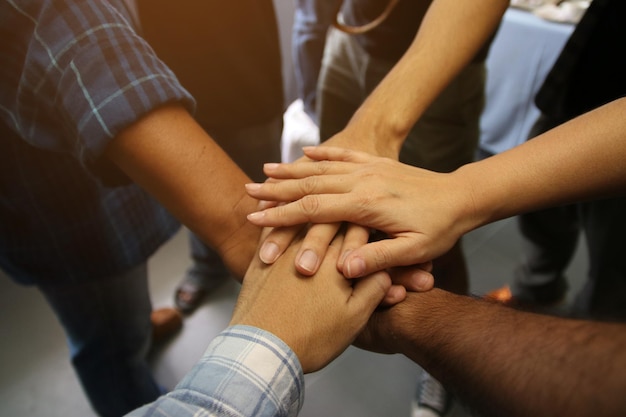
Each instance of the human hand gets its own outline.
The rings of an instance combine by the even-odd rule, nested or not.
[[[365,153],[336,148],[318,147],[305,149],[305,154],[316,162],[293,164],[267,164],[266,174],[281,181],[263,184],[249,184],[245,187],[251,196],[259,199],[280,201],[288,203],[247,216],[252,223],[262,226],[286,226],[311,222],[322,223],[346,221],[384,232],[389,238],[343,252],[340,259],[341,269],[346,277],[357,277],[392,267],[412,265],[432,260],[452,247],[459,237],[473,226],[471,188],[464,184],[461,178],[453,174],[440,174],[409,166],[390,159],[371,156]]]
[[[304,275],[311,276],[316,272],[330,242],[342,223],[334,222],[326,224],[312,224],[308,226],[307,233],[302,243],[301,248],[295,259],[295,264],[298,271]],[[374,155],[398,159],[399,149],[386,141],[376,140],[369,128],[359,132],[360,123],[350,123],[344,131],[338,133],[324,142],[320,146],[338,147],[362,151]],[[274,229],[265,239],[259,252],[262,261],[267,264],[273,263],[289,245],[295,236],[302,229],[303,225],[293,227],[282,227]],[[345,233],[343,253],[347,252],[365,245],[369,236],[369,232],[367,228],[352,224]],[[262,201],[259,206],[259,210],[277,206],[274,202]],[[311,162],[311,158],[305,155],[293,163]],[[271,178],[267,182],[273,182]]]
[[[404,301],[388,308],[382,308],[375,311],[371,316],[363,331],[358,335],[353,344],[359,348],[378,353],[387,354],[401,353],[420,363],[419,357],[419,348],[421,339],[425,337],[423,322],[432,321],[433,308],[438,310],[433,313],[440,315],[449,315],[446,310],[455,308],[454,301],[447,299],[453,295],[439,289],[434,289],[425,293],[409,293]]]
[[[300,242],[294,242],[274,264],[266,265],[256,257],[248,268],[230,325],[240,324],[253,326],[269,331],[285,342],[297,355],[305,373],[316,371],[327,365],[350,345],[356,336],[364,327],[369,317],[383,299],[391,286],[391,279],[387,273],[379,272],[358,280],[347,280],[337,271],[336,264],[342,239],[340,235],[331,243],[317,273],[314,277],[303,277],[294,268],[294,258],[299,249]]]
[[[399,303],[405,300],[408,292],[423,292],[430,291],[434,286],[434,278],[432,274],[433,265],[431,261],[427,263],[405,267],[398,267],[392,268],[387,271],[390,275],[392,280],[392,286],[381,304],[384,307],[389,307]]]

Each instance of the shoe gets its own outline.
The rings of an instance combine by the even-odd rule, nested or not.
[[[186,315],[191,313],[201,305],[206,296],[218,287],[229,280],[230,276],[229,271],[225,270],[217,270],[203,275],[197,274],[186,274],[176,289],[174,295],[174,301],[176,306],[180,312]]]
[[[544,294],[542,298],[536,297],[533,298],[529,296],[525,297],[520,297],[513,294],[509,286],[504,286],[489,292],[483,296],[484,299],[514,308],[529,310],[538,310],[551,309],[558,306],[564,302],[565,298],[565,291],[559,291],[558,297],[551,293],[549,297]]]
[[[183,324],[183,318],[181,313],[175,308],[161,308],[152,311],[151,315],[152,331],[152,339],[153,343],[159,343],[171,337],[181,329]]]
[[[484,295],[484,299],[500,303],[501,304],[508,305],[515,304],[517,301],[512,294],[509,286],[504,286],[493,290]]]
[[[195,282],[184,279],[182,283],[177,288],[174,295],[175,304],[181,313],[186,314],[192,313],[201,303],[208,293],[209,292]]]
[[[411,417],[442,417],[447,413],[450,407],[452,397],[445,389],[442,384],[429,374],[424,371],[417,386],[416,395],[411,405]]]

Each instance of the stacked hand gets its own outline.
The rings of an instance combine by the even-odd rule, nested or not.
[[[409,166],[390,159],[372,156],[366,153],[331,147],[305,148],[305,155],[315,162],[288,164],[267,164],[264,173],[274,180],[263,184],[249,184],[245,187],[251,196],[259,199],[285,203],[249,215],[248,219],[257,226],[285,227],[306,223],[329,223],[345,221],[383,232],[390,238],[355,247],[348,233],[337,265],[346,277],[358,277],[396,266],[408,266],[430,261],[450,249],[463,233],[471,229],[471,188],[464,185],[463,180],[454,174],[440,174]],[[462,222],[456,219],[467,219]]]
[[[342,239],[340,235],[331,243],[316,275],[309,277],[301,275],[294,269],[294,258],[299,248],[300,241],[295,241],[273,265],[265,265],[256,256],[246,274],[232,319],[231,324],[251,325],[268,331],[282,339],[298,356],[305,373],[319,370],[346,349],[365,326],[370,316],[384,298],[391,286],[391,280],[387,272],[379,272],[357,280],[348,280],[337,270],[336,266]]]
[[[362,151],[370,154],[398,159],[399,145],[395,145],[387,140],[381,141],[371,129],[361,129],[362,123],[350,123],[346,128],[321,144],[322,147],[337,147]],[[299,272],[305,275],[313,275],[317,270],[329,243],[337,232],[341,225],[339,221],[332,223],[321,223],[309,225],[307,234],[302,243],[301,248],[295,259],[295,265]],[[295,225],[291,227],[283,227],[274,229],[267,237],[260,250],[260,258],[267,264],[273,263],[301,229],[303,225]],[[346,249],[350,247],[360,247],[368,241],[369,229],[354,225],[348,227],[346,244]],[[293,163],[311,162],[310,158],[306,155]],[[266,201],[259,208],[275,206],[272,202]]]

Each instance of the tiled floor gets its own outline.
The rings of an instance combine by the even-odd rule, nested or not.
[[[63,332],[43,299],[35,289],[19,287],[4,277],[0,277],[0,336],[2,343],[0,354],[0,415],[10,417],[89,417],[94,415],[86,402],[68,361]],[[307,376],[306,400],[301,417],[335,416],[348,417],[401,417],[409,415],[409,405],[415,386],[419,367],[400,355],[387,356],[370,353],[351,348],[323,371]],[[174,340],[154,353],[155,372],[162,383],[172,385],[188,370],[202,353],[208,341],[227,324],[238,289],[237,283],[229,282],[216,290],[203,307],[185,321],[184,329]],[[509,219],[484,227],[469,234],[464,241],[470,269],[472,292],[481,293],[506,283],[518,256],[519,237],[514,220]],[[170,305],[172,290],[188,263],[186,236],[184,230],[158,252],[150,264],[152,300],[156,306]],[[573,292],[580,286],[586,269],[586,257],[581,246],[569,272]],[[462,417],[466,414],[459,405],[448,414],[454,417]]]

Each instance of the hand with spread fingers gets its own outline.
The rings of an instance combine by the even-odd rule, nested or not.
[[[266,174],[276,180],[266,184],[250,184],[246,186],[248,193],[253,197],[265,200],[279,201],[285,204],[250,214],[247,219],[258,226],[289,226],[305,223],[325,223],[345,221],[381,231],[391,238],[372,242],[358,248],[344,248],[338,266],[346,277],[356,277],[395,266],[407,266],[429,261],[448,250],[468,228],[457,219],[465,219],[469,207],[463,203],[471,200],[471,190],[452,174],[438,174],[403,164],[390,159],[372,156],[366,153],[331,147],[305,148],[306,156],[317,162],[290,164],[266,164]]]

